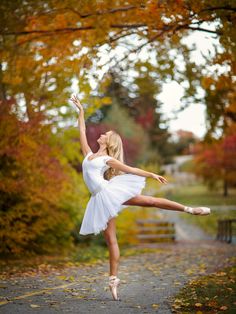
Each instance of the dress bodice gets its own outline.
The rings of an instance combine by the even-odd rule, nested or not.
[[[88,188],[92,195],[94,195],[102,189],[109,181],[105,179],[104,178],[104,173],[109,167],[110,166],[106,164],[106,161],[112,158],[111,156],[107,155],[96,157],[90,160],[87,158],[94,153],[90,152],[85,156],[85,157],[82,163],[83,178]]]

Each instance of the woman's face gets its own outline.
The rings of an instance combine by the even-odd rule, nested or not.
[[[106,144],[109,138],[111,131],[107,131],[106,133],[101,134],[97,141],[99,144]]]

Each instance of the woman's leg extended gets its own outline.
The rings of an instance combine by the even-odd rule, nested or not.
[[[125,205],[129,205],[149,207],[156,207],[162,209],[174,210],[179,211],[184,211],[184,205],[164,198],[160,198],[151,196],[142,195],[138,195],[134,197],[123,203]]]
[[[108,246],[109,251],[110,271],[110,276],[114,275],[117,276],[118,270],[118,266],[119,262],[120,254],[119,248],[117,240],[116,233],[115,217],[114,217],[108,221],[108,225],[106,229],[103,232],[106,242]]]

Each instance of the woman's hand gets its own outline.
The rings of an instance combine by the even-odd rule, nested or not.
[[[153,173],[152,178],[158,180],[159,182],[167,184],[168,181],[163,177],[159,175]]]
[[[84,110],[83,109],[83,107],[80,102],[77,96],[74,95],[69,99],[73,101],[73,102],[80,111]]]

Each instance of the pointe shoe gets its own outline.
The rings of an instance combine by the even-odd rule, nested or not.
[[[118,296],[118,291],[117,291],[118,289],[117,288],[120,283],[120,279],[113,275],[111,276],[109,276],[109,288],[112,294],[114,300],[118,301],[119,300],[120,300]]]
[[[211,213],[211,209],[207,207],[198,207],[194,208],[186,206],[185,205],[184,212],[185,212],[195,215],[207,215]]]

